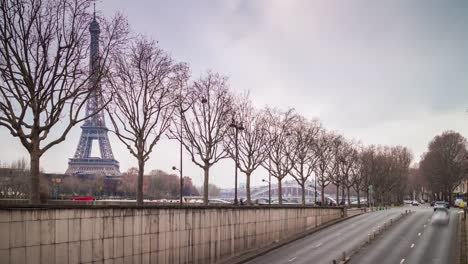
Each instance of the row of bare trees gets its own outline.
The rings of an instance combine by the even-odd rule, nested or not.
[[[130,32],[125,18],[118,14],[112,19],[98,18],[102,26],[99,59],[92,63],[99,72],[89,73],[88,64],[90,37],[87,29],[95,17],[88,13],[93,0],[38,1],[4,0],[0,6],[2,17],[0,22],[0,125],[18,138],[30,155],[30,203],[39,203],[39,166],[41,156],[54,146],[64,141],[72,127],[104,109],[112,125],[111,130],[137,160],[138,170],[136,189],[137,203],[142,205],[145,165],[158,142],[165,136],[179,141],[194,163],[204,171],[203,199],[207,203],[211,167],[222,159],[239,157],[236,163],[247,179],[247,200],[250,204],[250,177],[260,166],[266,169],[278,180],[280,204],[281,200],[281,183],[290,174],[304,190],[309,179],[314,176],[323,193],[320,200],[324,201],[324,188],[332,182],[344,192],[354,188],[358,193],[373,184],[380,191],[382,202],[400,186],[403,179],[411,156],[405,148],[361,147],[334,133],[326,131],[318,121],[309,121],[291,109],[284,111],[274,108],[255,109],[247,95],[232,95],[226,77],[210,71],[196,80],[191,79],[189,65],[175,61],[151,39]],[[94,113],[84,113],[84,106],[96,92],[102,94],[101,105]],[[239,139],[233,129],[231,120],[238,120]],[[91,75],[94,81],[89,86]]]
[[[336,185],[336,198],[338,202],[341,187],[341,197],[347,197],[350,205],[350,194],[353,190],[359,197],[363,191],[369,200],[369,186],[372,186],[375,201],[379,203],[402,203],[412,155],[407,148],[398,146],[394,147],[382,146],[366,146],[346,139],[342,136],[334,132],[328,131],[316,120],[309,120],[297,113],[292,109],[284,111],[267,107],[263,109],[254,109],[247,95],[234,100],[233,107],[236,118],[243,122],[243,130],[240,134],[238,143],[239,151],[239,167],[246,177],[246,189],[247,203],[251,203],[250,188],[250,179],[253,172],[262,165],[278,182],[278,202],[282,203],[282,182],[288,176],[292,176],[302,189],[302,203],[305,204],[305,190],[309,181],[313,178],[317,187],[321,189],[321,201],[325,201],[324,190],[330,184]],[[226,136],[224,146],[230,158],[235,159],[234,131],[232,129]]]

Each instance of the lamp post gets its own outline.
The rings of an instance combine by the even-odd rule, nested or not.
[[[177,169],[179,171],[180,175],[180,204],[183,204],[183,116],[185,112],[191,108],[191,103],[187,108],[183,108],[182,94],[182,90],[181,88],[179,97],[180,101],[180,152],[180,169],[178,169],[174,166],[173,165],[173,170]],[[206,99],[202,98],[204,99],[201,100],[203,104],[206,103]]]
[[[235,191],[234,204],[237,205],[238,203],[238,195],[237,191],[238,187],[238,135],[239,131],[245,130],[244,129],[242,122],[240,122],[232,118],[231,124],[229,125],[230,127],[235,129],[235,146],[236,150],[235,157]]]
[[[270,180],[268,181],[264,179],[262,179],[262,182],[268,182],[269,186],[269,192],[268,190],[269,200],[269,205],[271,205],[271,182]]]
[[[182,206],[183,202],[183,181],[182,170],[177,168],[176,166],[172,166],[172,170],[175,170],[179,172],[180,174],[180,203]]]

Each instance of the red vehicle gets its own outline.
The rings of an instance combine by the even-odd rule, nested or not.
[[[76,201],[93,201],[93,197],[89,196],[85,197],[78,197],[72,198],[69,200]]]

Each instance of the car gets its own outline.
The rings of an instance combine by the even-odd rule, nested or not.
[[[430,206],[433,207],[435,203],[435,201],[431,201]]]
[[[92,198],[94,197],[88,196],[84,197],[74,197],[69,200],[76,201],[91,201],[95,200]]]
[[[262,205],[266,205],[270,204],[269,200],[265,198],[261,198],[254,200],[254,204]]]
[[[367,205],[367,199],[360,199],[360,205]],[[357,201],[353,201],[352,200],[351,205],[358,205],[358,201],[356,200]]]
[[[282,205],[296,205],[299,204],[293,201],[288,201],[288,200],[283,198],[282,201]],[[272,204],[279,204],[278,200],[272,200]]]
[[[431,220],[431,223],[434,225],[446,225],[449,223],[450,215],[449,211],[447,208],[443,207],[441,208],[437,208],[439,209],[435,210]]]
[[[411,205],[414,206],[419,206],[419,202],[415,200],[411,202]]]
[[[434,204],[434,211],[438,210],[439,209],[449,209],[450,207],[448,203],[444,201],[436,201]]]
[[[212,205],[210,204],[222,205],[231,204],[230,202],[220,199],[208,199],[208,204],[209,204]]]

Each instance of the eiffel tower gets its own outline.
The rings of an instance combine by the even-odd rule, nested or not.
[[[104,113],[101,111],[85,121],[81,127],[82,131],[81,135],[74,157],[69,159],[69,165],[66,174],[71,175],[95,175],[116,176],[120,176],[119,163],[114,157],[108,136],[108,130],[105,123]],[[102,98],[96,91],[100,91],[100,85],[98,79],[99,40],[100,28],[94,13],[94,18],[90,25],[89,30],[91,35],[90,56],[90,77],[89,86],[98,88],[91,91],[91,96],[88,101],[86,107],[86,115],[90,115],[94,113],[102,107]],[[99,143],[100,157],[91,157],[93,145],[95,140]]]

